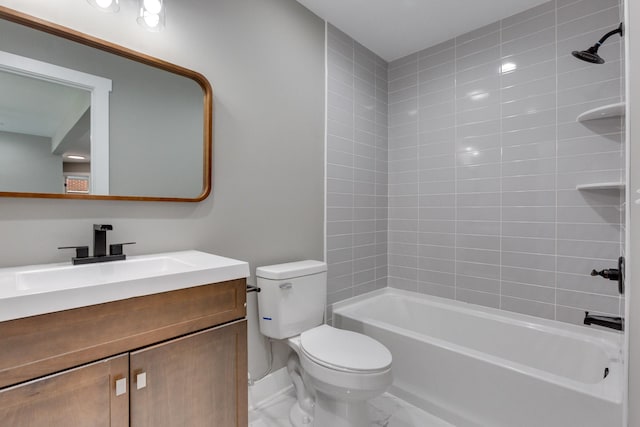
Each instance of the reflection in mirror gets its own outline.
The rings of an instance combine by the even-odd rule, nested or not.
[[[0,155],[4,156],[4,179],[0,180],[0,191],[17,191],[51,193],[67,193],[64,178],[65,169],[64,164],[73,162],[84,163],[81,172],[78,166],[72,169],[87,176],[85,194],[109,195],[109,134],[109,95],[112,85],[111,80],[10,53],[0,51],[0,89],[3,96],[0,101]],[[93,165],[89,164],[91,153],[94,157]]]
[[[0,195],[24,197],[57,197],[192,201],[202,200],[208,195],[210,186],[211,120],[211,89],[205,78],[197,73],[55,25],[41,21],[0,6],[0,90],[4,95],[6,86],[12,88],[13,95],[0,100],[0,143]],[[101,84],[80,83],[76,80],[51,74],[49,69],[91,77],[105,84],[104,103],[96,103]],[[23,68],[23,63],[38,64],[34,69]]]
[[[10,191],[56,193],[65,190],[64,183],[65,161],[74,161],[83,166],[82,175],[90,178],[90,92],[56,83],[2,71],[0,71],[0,91],[3,95],[0,99],[0,169],[2,176],[0,180],[0,191]]]

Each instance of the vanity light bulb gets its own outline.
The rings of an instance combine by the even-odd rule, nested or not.
[[[86,1],[97,9],[104,12],[119,12],[119,0],[88,0]]]
[[[96,0],[97,5],[102,8],[108,8],[112,5],[113,1],[111,0]]]
[[[149,31],[156,32],[163,29],[165,20],[165,9],[163,0],[139,0],[139,12],[137,20],[138,24]]]
[[[159,0],[143,0],[143,5],[146,11],[147,11],[151,14],[155,15],[159,15],[160,12],[162,8],[162,2]]]
[[[154,14],[146,12],[145,11],[144,17],[145,18],[143,18],[145,22],[149,27],[154,28],[158,26],[160,18],[158,14]]]

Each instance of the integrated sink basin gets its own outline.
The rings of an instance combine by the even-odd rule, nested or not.
[[[249,273],[248,263],[198,251],[183,251],[141,256],[130,256],[127,260],[74,266],[68,263],[26,266],[0,269],[0,321],[9,320],[140,296],[248,277]]]
[[[16,283],[17,289],[22,291],[35,290],[49,290],[74,288],[141,278],[151,275],[155,276],[159,275],[180,273],[187,271],[195,266],[172,256],[154,256],[156,257],[134,258],[124,261],[74,266],[39,268],[16,273]]]

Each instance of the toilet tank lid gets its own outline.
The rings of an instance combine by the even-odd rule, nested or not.
[[[288,279],[315,274],[324,272],[328,269],[326,263],[320,261],[310,260],[306,260],[300,261],[267,266],[259,267],[256,270],[256,276],[262,278],[274,280],[279,280]]]

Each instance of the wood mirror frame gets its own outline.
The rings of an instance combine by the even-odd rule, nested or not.
[[[204,167],[202,192],[196,198],[188,198],[156,196],[128,196],[106,195],[47,193],[10,192],[0,191],[0,197],[29,198],[92,200],[156,201],[179,202],[196,202],[204,200],[211,193],[212,161],[212,89],[210,83],[202,74],[168,62],[80,32],[0,5],[0,18],[91,47],[188,78],[196,82],[203,90],[204,127],[203,132],[203,163]]]

